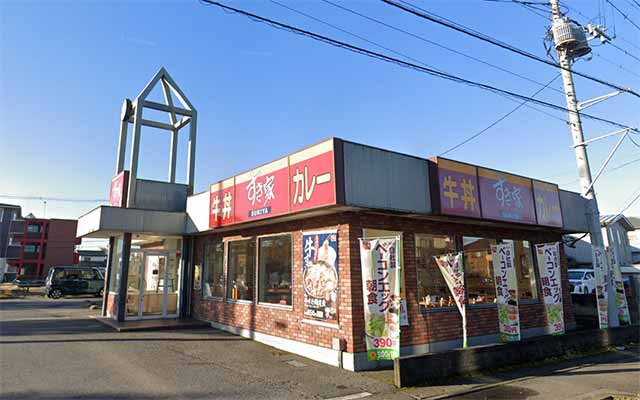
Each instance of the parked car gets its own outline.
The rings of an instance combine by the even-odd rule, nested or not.
[[[56,299],[68,295],[75,295],[92,294],[96,296],[102,296],[104,289],[104,278],[98,267],[80,266],[57,266],[50,268],[46,281],[46,285],[45,294],[50,298]]]
[[[568,272],[568,276],[570,292],[574,294],[595,294],[595,277],[593,269],[570,269]]]

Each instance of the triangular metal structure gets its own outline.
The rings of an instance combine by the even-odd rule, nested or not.
[[[182,128],[189,125],[189,136],[187,153],[187,184],[189,188],[189,193],[193,193],[195,160],[197,111],[193,105],[165,68],[161,67],[145,86],[133,102],[129,99],[125,99],[122,107],[120,133],[116,170],[116,174],[122,172],[124,167],[127,137],[129,124],[133,125],[131,152],[129,174],[129,184],[127,200],[127,207],[135,207],[136,197],[136,182],[139,157],[141,128],[147,126],[172,132],[169,158],[168,183],[175,183],[178,135]],[[158,121],[153,119],[144,119],[143,114],[144,108],[167,113],[169,122]],[[164,104],[147,99],[156,86],[161,86],[164,97]],[[176,99],[180,106],[175,105]]]

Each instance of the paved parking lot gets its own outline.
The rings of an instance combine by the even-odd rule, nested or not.
[[[504,399],[549,398],[604,399],[608,393],[639,393],[640,365],[637,346],[626,350],[534,369],[510,371],[491,376],[479,376],[459,380],[448,385],[397,390],[391,385],[392,371],[354,373],[325,365],[236,336],[212,329],[172,331],[117,333],[89,317],[100,312],[87,308],[95,299],[78,299],[51,300],[33,299],[0,301],[0,394],[3,399],[235,399],[327,399],[351,395],[369,399],[424,399],[447,395],[451,398],[478,399],[492,398]]]

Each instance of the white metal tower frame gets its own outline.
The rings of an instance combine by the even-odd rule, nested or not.
[[[189,124],[189,131],[187,163],[187,175],[188,195],[193,193],[194,183],[197,119],[197,113],[196,109],[163,66],[148,83],[133,101],[125,99],[122,107],[118,151],[116,165],[116,175],[124,170],[126,148],[129,124],[133,125],[129,170],[130,174],[127,201],[127,208],[135,207],[136,201],[135,194],[140,147],[141,129],[146,126],[170,131],[171,137],[169,155],[168,182],[175,183],[178,136],[181,129]],[[168,123],[151,119],[145,119],[142,112],[145,108],[157,111],[166,112],[168,116]],[[148,96],[157,85],[161,85],[164,96],[165,104],[147,100]],[[174,104],[174,97],[180,104],[180,108]]]

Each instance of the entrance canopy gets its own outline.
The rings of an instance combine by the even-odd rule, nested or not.
[[[124,208],[107,206],[100,206],[79,218],[77,230],[77,237],[100,238],[107,238],[119,235],[126,232],[132,232],[140,234],[171,236],[181,236],[185,233],[186,219],[186,212],[176,212],[141,209]]]

